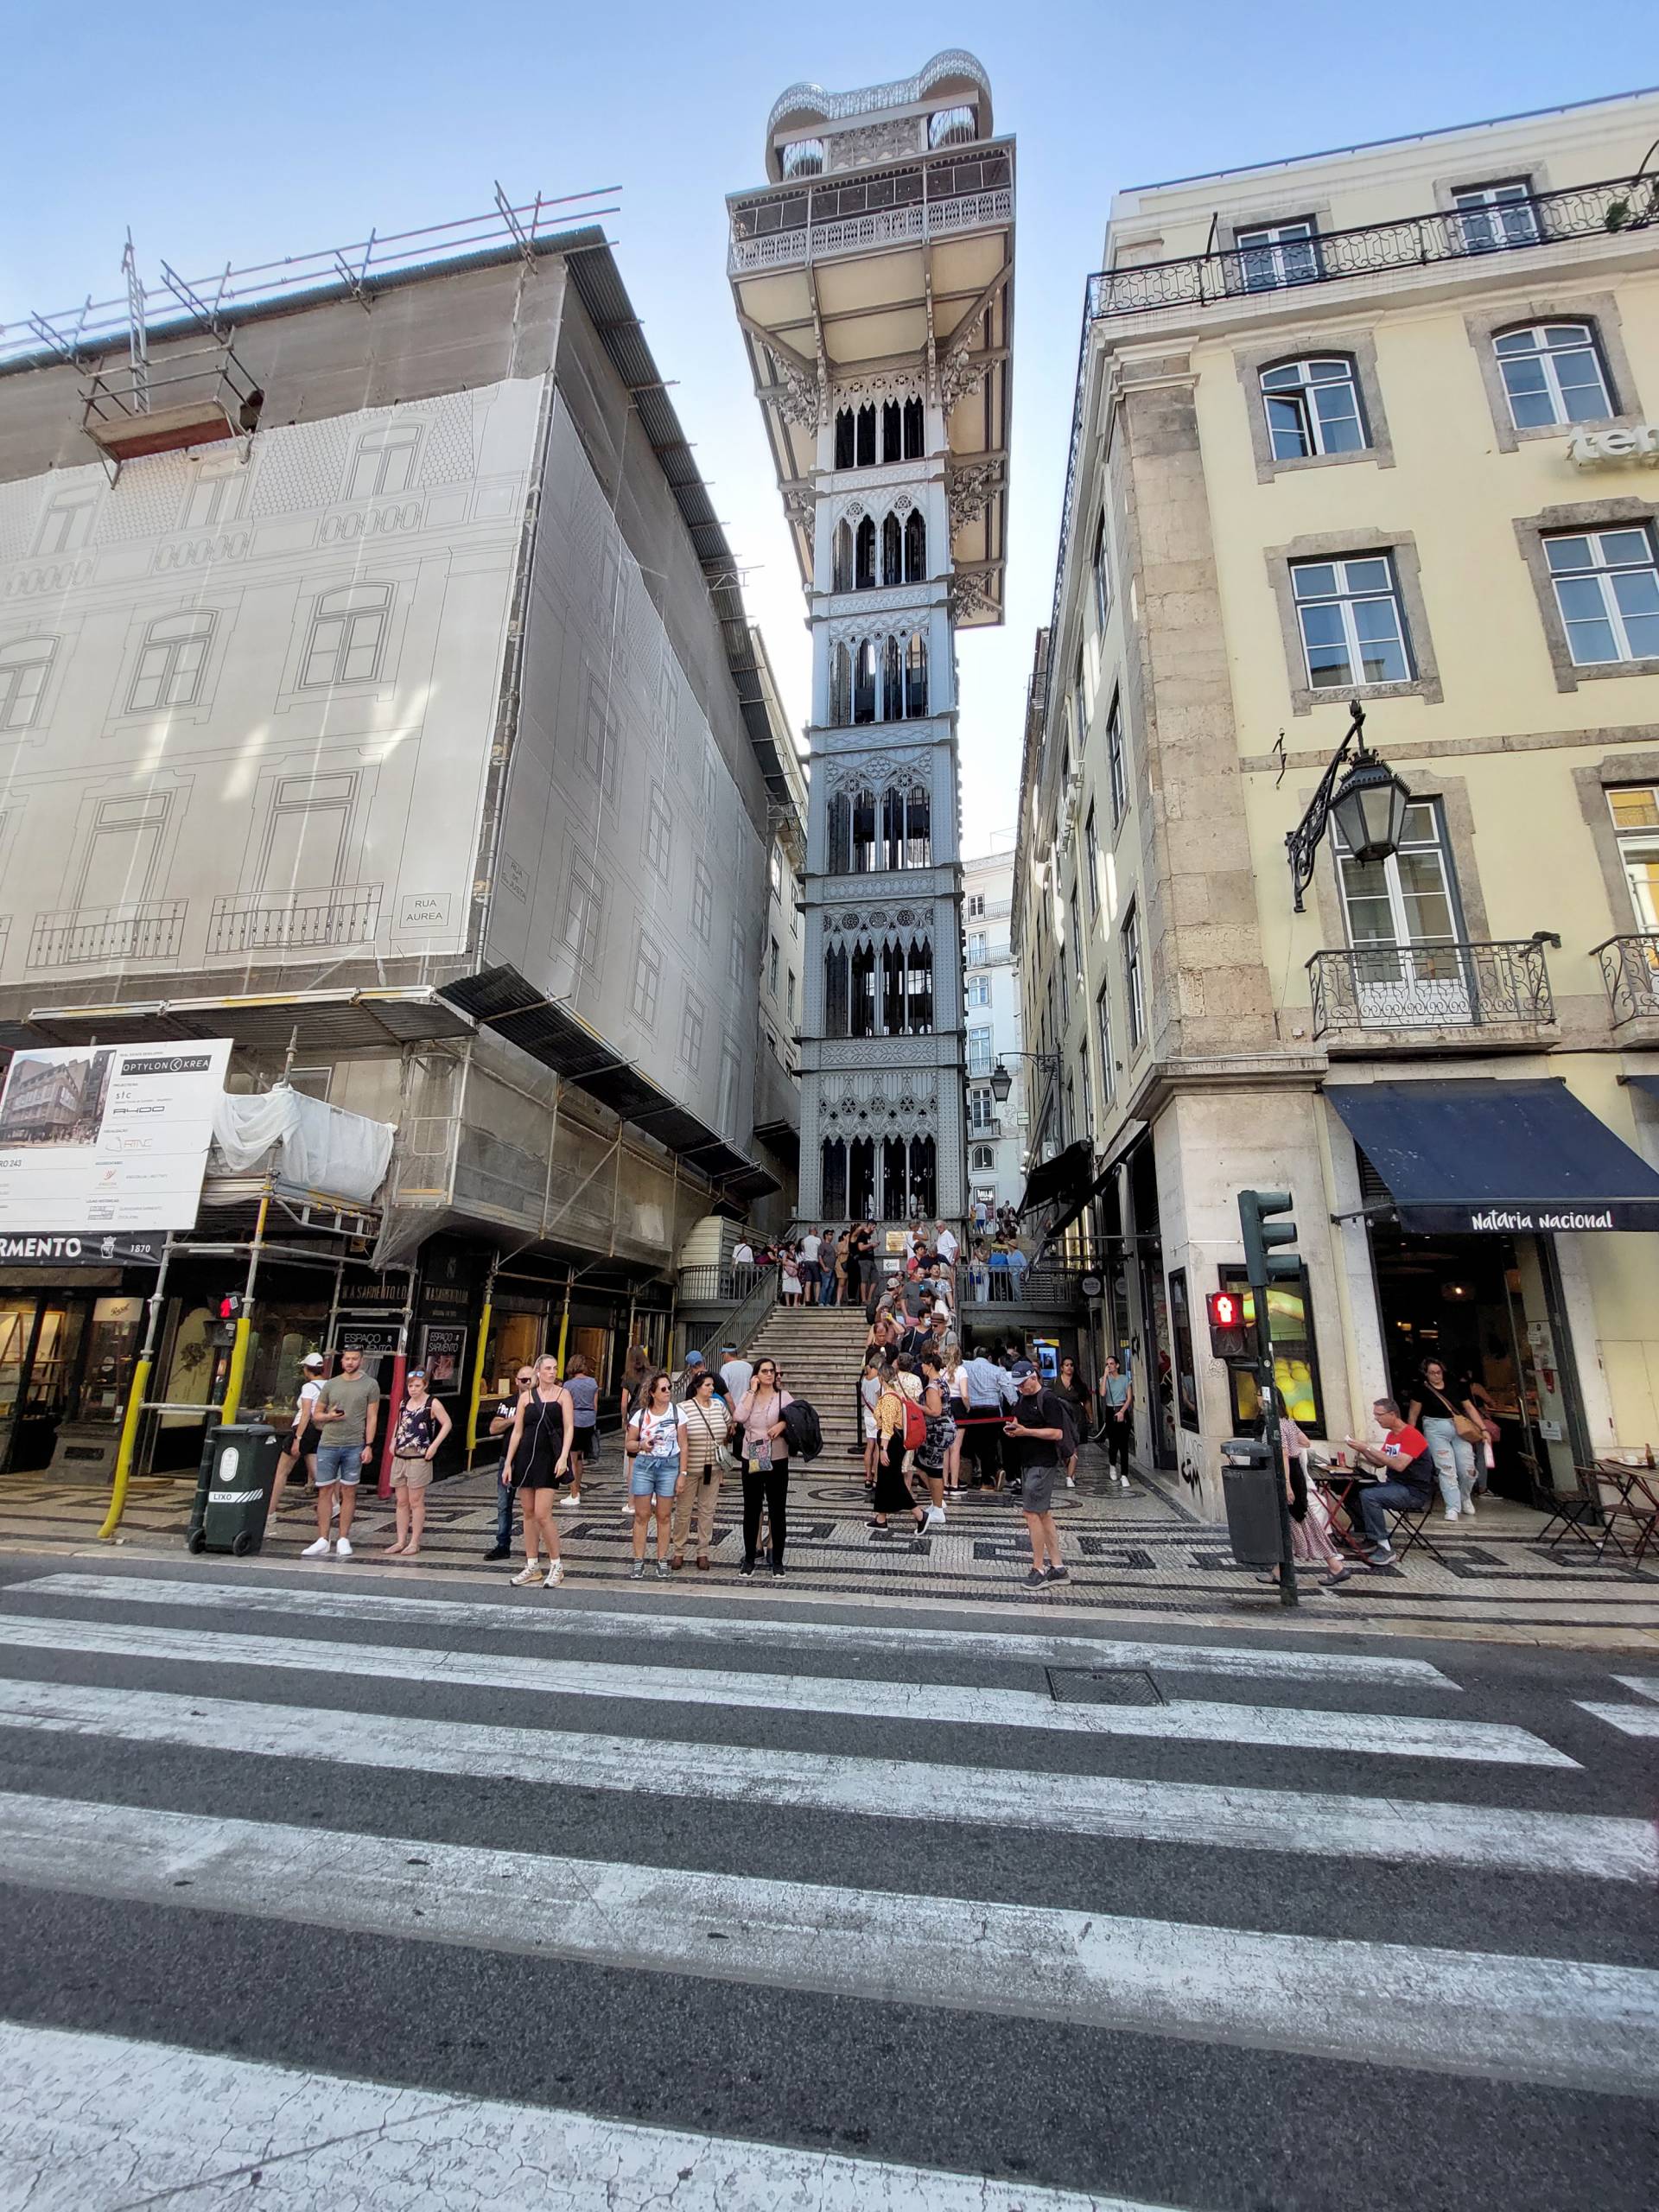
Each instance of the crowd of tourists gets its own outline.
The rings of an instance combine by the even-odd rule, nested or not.
[[[792,1238],[770,1243],[741,1236],[731,1255],[734,1289],[747,1290],[764,1271],[775,1271],[779,1300],[791,1306],[865,1304],[870,1296],[878,1268],[878,1229],[874,1221],[866,1219],[839,1232],[811,1226]],[[998,1220],[978,1225],[965,1253],[954,1231],[942,1220],[931,1230],[918,1220],[904,1231],[902,1263],[907,1265],[918,1249],[931,1249],[944,1261],[954,1281],[960,1259],[966,1271],[968,1294],[976,1303],[1017,1302],[1030,1262],[1011,1209],[1004,1209]]]

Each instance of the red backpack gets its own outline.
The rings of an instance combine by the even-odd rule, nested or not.
[[[904,1400],[904,1417],[903,1440],[906,1452],[917,1450],[925,1444],[926,1438],[926,1416],[922,1404],[906,1395]]]

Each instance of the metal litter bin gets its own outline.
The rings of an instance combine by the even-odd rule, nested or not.
[[[1257,1568],[1278,1567],[1281,1558],[1281,1514],[1273,1453],[1268,1445],[1256,1439],[1233,1439],[1223,1446],[1223,1486],[1231,1550],[1238,1566]]]
[[[221,1425],[209,1433],[204,1446],[187,1542],[192,1554],[212,1550],[243,1556],[257,1551],[262,1545],[280,1444],[276,1432],[270,1425],[262,1422]]]

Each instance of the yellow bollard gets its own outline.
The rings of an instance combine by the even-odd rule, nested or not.
[[[113,1539],[122,1517],[137,1429],[152,1363],[149,1357],[142,1355],[136,1365],[118,1443],[111,1501],[106,1516],[98,1533],[100,1539]]]
[[[493,1302],[486,1298],[481,1310],[477,1347],[473,1370],[467,1427],[467,1450],[469,1465],[478,1443],[478,1424],[484,1384],[487,1346],[493,1313]]]
[[[245,1311],[237,1321],[223,1403],[219,1410],[220,1421],[227,1425],[237,1420],[247,1361],[251,1327],[251,1316]]]

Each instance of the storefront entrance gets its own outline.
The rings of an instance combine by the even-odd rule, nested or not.
[[[36,1473],[51,1466],[62,1433],[83,1425],[94,1432],[88,1455],[101,1466],[105,1458],[104,1431],[112,1431],[121,1418],[143,1326],[145,1301],[137,1296],[54,1290],[0,1294],[0,1473]]]
[[[1406,1412],[1423,1394],[1418,1374],[1425,1359],[1439,1358],[1449,1375],[1468,1382],[1476,1404],[1499,1426],[1488,1484],[1498,1494],[1530,1503],[1556,1487],[1571,1487],[1574,1463],[1583,1464],[1589,1454],[1551,1237],[1500,1234],[1414,1236],[1377,1224],[1370,1234],[1393,1395]]]

